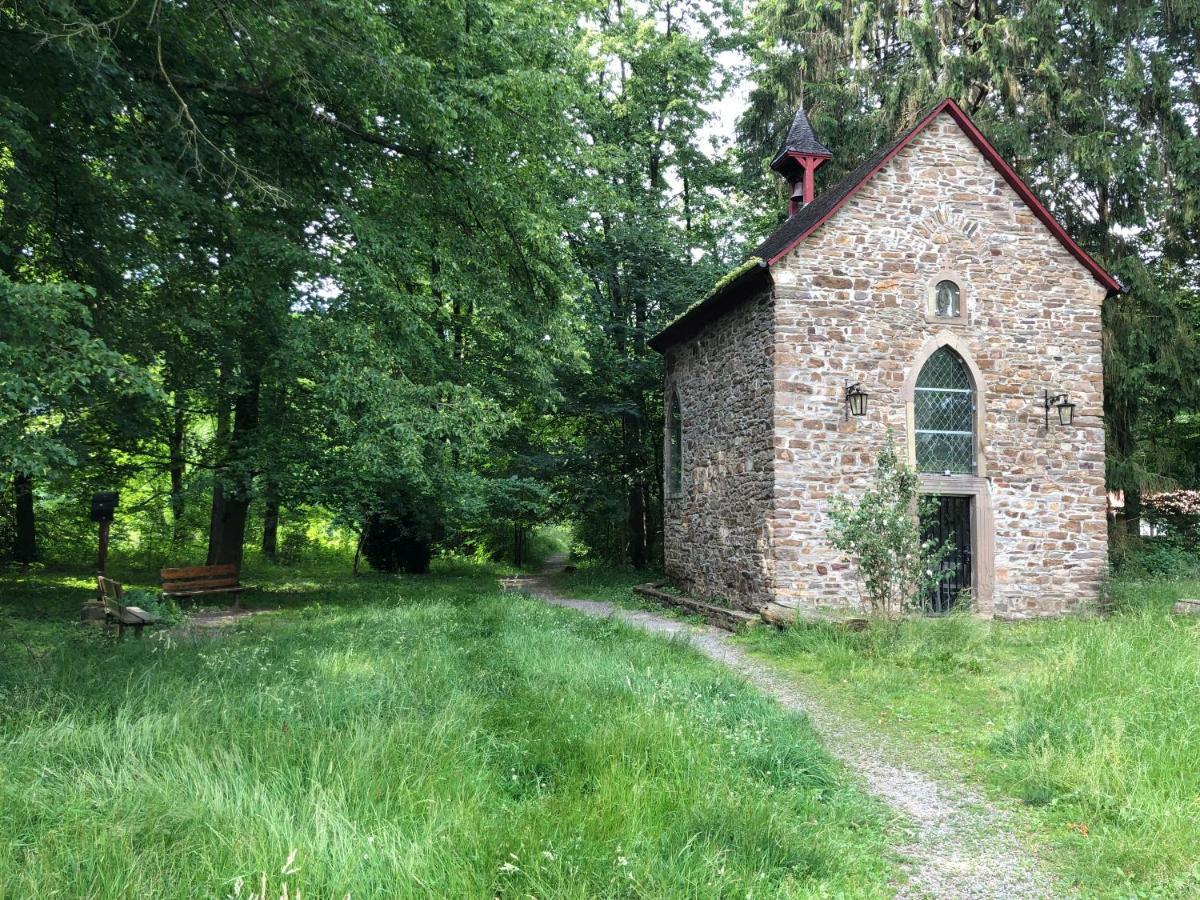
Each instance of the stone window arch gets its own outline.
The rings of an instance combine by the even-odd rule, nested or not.
[[[984,380],[965,340],[957,333],[944,329],[927,340],[915,358],[903,385],[902,393],[907,409],[909,463],[922,473],[979,476],[986,476]]]
[[[975,474],[975,388],[969,371],[963,359],[953,348],[944,345],[929,356],[918,373],[914,389],[914,450],[918,472],[949,474]]]
[[[683,425],[680,402],[677,391],[672,389],[669,397],[666,427],[666,456],[667,492],[669,496],[680,496],[683,492]]]

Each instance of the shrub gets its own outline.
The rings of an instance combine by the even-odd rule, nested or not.
[[[376,571],[415,574],[428,574],[435,544],[445,536],[445,515],[439,500],[431,493],[399,486],[388,496],[383,498],[378,511],[369,516],[365,524],[362,548],[363,555]]]
[[[1194,545],[1200,538],[1200,490],[1175,490],[1149,495],[1143,498],[1145,519],[1157,525],[1164,526],[1170,534],[1183,539]]]
[[[305,557],[312,544],[305,529],[301,527],[285,529],[277,554],[277,560],[279,564],[287,566],[294,566],[299,564]]]
[[[923,538],[921,523],[933,513],[932,499],[920,499],[918,474],[899,460],[892,433],[889,429],[884,446],[877,457],[874,484],[856,503],[843,496],[832,497],[829,513],[832,524],[829,534],[834,546],[855,561],[866,601],[872,613],[886,616],[918,607],[928,593],[944,576],[940,564],[949,547]]]
[[[1122,535],[1111,544],[1111,557],[1114,570],[1122,576],[1136,578],[1152,578],[1165,577],[1172,578],[1200,576],[1200,553],[1194,545],[1176,535],[1148,538]]]
[[[159,592],[141,588],[130,588],[124,591],[122,601],[124,605],[137,607],[160,619],[165,624],[177,624],[185,618],[185,615],[174,599],[162,596]]]

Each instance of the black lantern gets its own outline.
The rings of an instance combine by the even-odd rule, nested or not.
[[[869,394],[862,388],[861,383],[855,383],[847,386],[845,393],[846,413],[847,421],[851,415],[858,417],[865,416]]]
[[[1049,431],[1049,412],[1052,407],[1056,409],[1060,425],[1067,426],[1072,425],[1075,406],[1069,399],[1069,395],[1065,393],[1052,395],[1046,390],[1044,402],[1045,428]]]

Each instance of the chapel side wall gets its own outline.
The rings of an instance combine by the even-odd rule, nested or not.
[[[773,517],[776,598],[787,605],[846,606],[860,603],[857,578],[828,540],[828,501],[835,492],[857,496],[870,485],[875,457],[890,427],[901,450],[907,452],[911,417],[902,389],[921,349],[952,338],[978,368],[983,472],[974,482],[989,507],[995,530],[989,604],[982,612],[1013,618],[1060,613],[1097,598],[1107,571],[1101,323],[1104,290],[1033,214],[947,114],[934,121],[826,223],[775,267],[776,502]],[[967,302],[966,322],[957,325],[926,320],[928,286],[942,274],[958,279]],[[1068,391],[1077,407],[1073,426],[1043,428],[1043,392]],[[844,420],[845,384],[860,380],[871,395],[867,416]]]
[[[773,491],[771,335],[774,303],[769,291],[708,323],[697,335],[670,348],[666,354],[665,398],[678,392],[683,425],[683,492],[674,498],[665,484],[664,553],[667,576],[687,593],[700,598],[717,598],[725,604],[756,611],[772,599],[771,556],[767,523]]]

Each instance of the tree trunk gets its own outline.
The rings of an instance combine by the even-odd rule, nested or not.
[[[250,498],[249,483],[231,484],[226,482],[226,475],[220,467],[214,475],[213,505],[208,557],[208,565],[234,564],[241,566]],[[257,427],[259,408],[259,386],[256,380],[234,400],[233,425],[226,462],[230,463]]]
[[[642,480],[640,473],[639,454],[640,430],[634,416],[624,413],[622,419],[624,464],[623,468],[626,485],[626,552],[630,563],[636,568],[644,568],[647,562],[645,524],[645,513],[643,501]]]
[[[222,490],[220,509],[220,526],[217,530],[217,540],[210,539],[208,565],[234,564],[240,567],[243,560],[243,550],[246,524],[248,516],[249,500],[244,497],[233,497],[225,495]],[[214,490],[214,517],[218,515],[216,504],[217,492]]]
[[[216,548],[221,545],[223,538],[222,534],[225,520],[225,497],[222,468],[218,467],[213,470],[212,500],[210,515],[209,542],[206,565],[215,565]],[[230,412],[227,398],[222,396],[218,404],[215,437],[214,442],[219,459],[223,459],[229,455],[229,420]],[[222,372],[221,385],[223,386],[225,378]]]
[[[273,561],[277,558],[277,541],[280,507],[279,501],[271,493],[268,497],[265,507],[261,549],[264,556]]]
[[[627,505],[629,558],[632,565],[637,569],[645,568],[649,561],[647,541],[646,477],[644,428],[646,422],[644,399],[639,390],[635,401],[638,412],[634,414],[626,414],[624,427],[628,497]],[[645,296],[639,291],[633,296],[634,324],[633,358],[640,362],[646,355],[646,331],[648,312]]]
[[[174,400],[172,427],[168,445],[170,488],[170,507],[172,515],[172,544],[178,546],[182,541],[183,518],[185,510],[184,481],[185,468],[184,455],[184,441],[186,430],[186,418],[181,399],[177,393]]]
[[[1123,517],[1126,533],[1132,537],[1139,537],[1142,514],[1141,488],[1125,488],[1124,497],[1125,504],[1123,512]]]
[[[525,531],[519,524],[514,527],[514,541],[513,562],[515,566],[519,567],[523,565],[525,560]]]
[[[634,568],[641,569],[646,567],[648,559],[646,543],[645,512],[642,485],[640,481],[635,481],[630,484],[628,495],[628,538],[630,563]]]
[[[645,524],[647,555],[648,563],[659,564],[661,555],[661,524],[660,520],[661,512],[652,483],[648,480],[643,480],[642,487],[643,505]]]
[[[36,526],[32,477],[24,474],[14,475],[13,484],[15,505],[14,516],[15,533],[13,558],[17,563],[26,564],[35,562],[38,557],[36,537]]]

